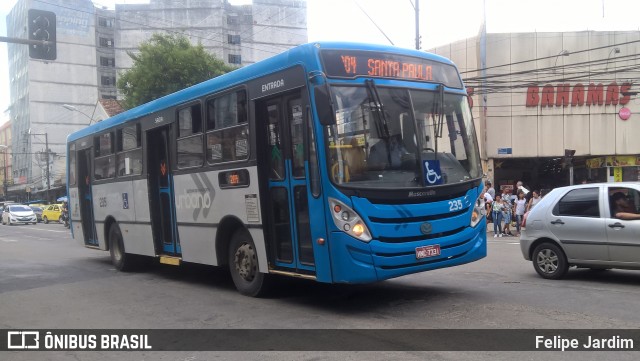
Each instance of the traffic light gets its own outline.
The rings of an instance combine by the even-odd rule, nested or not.
[[[573,164],[574,157],[576,150],[570,149],[565,149],[565,154],[563,160],[563,166],[572,166]]]
[[[48,45],[37,44],[29,44],[29,56],[34,59],[55,60],[57,55],[56,48],[56,16],[54,12],[34,9],[29,9],[28,14],[28,22],[29,40],[38,41],[48,41]]]

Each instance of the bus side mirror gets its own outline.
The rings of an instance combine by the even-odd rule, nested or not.
[[[315,101],[316,111],[318,115],[320,123],[324,126],[331,125],[335,125],[336,123],[334,116],[335,112],[334,112],[328,89],[326,85],[319,85],[314,88],[314,95]]]

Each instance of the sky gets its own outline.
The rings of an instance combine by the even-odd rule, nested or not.
[[[477,35],[483,20],[483,2],[486,13],[487,32],[530,32],[600,30],[640,30],[640,1],[636,0],[444,0],[419,0],[420,32],[422,40],[422,49],[427,49]],[[399,47],[415,48],[415,0],[307,0],[308,16],[308,41],[331,40],[387,44],[392,43]],[[0,42],[0,124],[7,120],[9,114],[3,113],[9,105],[9,81],[6,44]],[[6,36],[6,17],[17,0],[0,0],[0,36]],[[95,5],[113,8],[115,3],[144,3],[148,0],[94,0]],[[250,3],[250,0],[230,0],[231,3]]]

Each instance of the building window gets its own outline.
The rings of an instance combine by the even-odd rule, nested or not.
[[[241,59],[241,55],[229,54],[228,58],[228,62],[231,64],[241,64],[242,60]]]
[[[99,17],[98,20],[98,25],[102,27],[109,27],[109,28],[113,27],[113,18],[109,18]]]
[[[237,15],[231,15],[227,17],[227,24],[230,25],[237,25],[239,23]]]
[[[101,66],[114,67],[115,67],[115,58],[104,57],[100,57],[100,62]]]
[[[243,23],[246,24],[253,24],[253,15],[251,14],[245,14],[243,17]]]
[[[241,44],[241,42],[240,35],[228,35],[228,43],[231,44]]]
[[[99,39],[99,43],[101,47],[112,47],[114,46],[114,42],[113,39],[108,38],[104,38],[100,37]]]
[[[116,77],[110,76],[101,76],[101,85],[106,86],[111,86],[116,85]]]

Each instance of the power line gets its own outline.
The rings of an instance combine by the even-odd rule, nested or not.
[[[560,55],[552,55],[548,56],[526,60],[515,62],[499,65],[484,68],[480,68],[469,71],[461,72],[461,74],[472,72],[477,72],[503,67],[522,64],[530,62],[554,58],[558,57]],[[640,39],[631,41],[592,48],[575,51],[570,52],[570,55],[599,50],[608,48],[615,47],[637,43],[640,43]]]
[[[499,74],[493,74],[481,77],[474,77],[466,78],[467,81],[481,80],[504,77],[511,77],[515,75],[520,75],[534,73],[541,73],[550,71],[552,72],[547,74],[558,75],[554,70],[575,69],[584,69],[584,66],[612,64],[625,61],[631,61],[640,59],[640,55],[636,54],[631,54],[633,55],[620,56],[612,62],[608,59],[601,59],[591,60],[583,62],[573,63],[565,65],[542,68],[537,68],[514,72]]]

